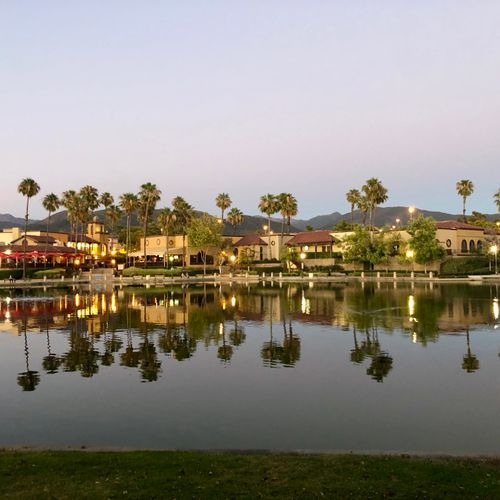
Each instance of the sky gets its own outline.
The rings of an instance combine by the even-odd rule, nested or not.
[[[0,213],[24,214],[24,202],[16,187],[23,178],[32,177],[41,185],[41,192],[32,202],[31,217],[44,218],[41,197],[90,184],[117,197],[123,192],[137,192],[141,184],[153,181],[163,193],[159,207],[168,206],[174,196],[181,195],[199,210],[215,213],[214,198],[220,192],[229,192],[235,206],[249,214],[257,214],[259,197],[267,193],[292,192],[298,200],[300,218],[350,209],[344,193],[360,186],[370,177],[378,177],[390,192],[386,206],[398,205],[461,213],[461,201],[455,190],[456,180],[471,179],[476,189],[468,201],[468,209],[494,214],[493,194],[500,188],[500,1],[496,0],[409,1],[369,0],[226,0],[73,0],[0,0]]]

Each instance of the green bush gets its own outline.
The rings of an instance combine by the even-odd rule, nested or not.
[[[150,268],[130,267],[123,270],[123,277],[142,276],[161,276],[174,277],[179,276],[183,273],[187,273],[191,276],[203,274],[203,268],[188,268],[184,269],[176,267],[172,269],[158,268]],[[206,272],[208,274],[213,274],[214,272],[218,272],[218,268],[214,267],[207,267]]]
[[[15,269],[0,269],[0,280],[7,280],[11,277],[17,280],[18,279],[22,279],[23,272],[22,269],[17,268]],[[33,276],[33,275],[36,271],[36,269],[27,268],[26,272],[26,276],[29,278]]]
[[[44,277],[45,276],[49,279],[59,278],[64,275],[66,274],[66,269],[62,268],[50,268],[52,269],[47,269],[35,271],[33,274],[33,278],[39,279]]]
[[[440,273],[441,276],[461,276],[485,274],[491,274],[492,272],[489,267],[489,257],[485,256],[468,256],[466,257],[453,257],[446,260],[441,264]]]

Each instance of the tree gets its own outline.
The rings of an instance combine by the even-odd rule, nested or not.
[[[479,369],[480,365],[478,358],[471,352],[469,334],[469,330],[468,327],[466,331],[467,347],[467,354],[463,356],[462,368],[468,372],[466,373],[473,373]]]
[[[45,196],[42,201],[42,205],[48,212],[47,224],[46,229],[46,237],[45,252],[47,255],[48,245],[48,237],[51,215],[51,214],[58,210],[60,203],[59,199],[56,194],[50,193]],[[47,257],[45,257],[45,267],[47,267]]]
[[[161,209],[158,215],[156,220],[159,226],[161,231],[166,237],[166,254],[164,257],[164,267],[168,267],[169,253],[169,231],[172,225],[176,220],[177,217],[175,213],[172,209],[166,207]]]
[[[445,252],[444,250],[436,239],[436,228],[435,221],[431,218],[426,218],[420,214],[417,218],[409,222],[407,230],[411,237],[409,241],[409,246],[414,253],[414,257],[415,262],[425,265],[440,259],[444,256]]]
[[[216,205],[221,211],[221,220],[223,223],[224,219],[224,214],[225,210],[229,208],[231,206],[232,202],[230,197],[228,193],[221,193],[216,197],[215,201]]]
[[[99,199],[99,203],[104,206],[105,210],[104,211],[104,228],[106,228],[106,223],[107,209],[113,205],[114,203],[114,198],[109,192],[105,192],[103,193],[102,193]]]
[[[346,237],[343,242],[343,257],[346,262],[362,263],[364,266],[377,264],[387,257],[387,246],[382,235],[377,235],[373,237],[370,231],[364,227],[356,227],[353,234]]]
[[[354,211],[355,207],[357,207],[361,199],[361,195],[358,189],[350,189],[346,194],[346,198],[347,202],[351,205],[351,225],[354,224]]]
[[[80,189],[79,194],[82,202],[80,206],[81,207],[80,214],[80,222],[85,225],[88,221],[93,219],[94,211],[99,207],[100,203],[99,195],[98,190],[94,187],[90,185],[86,185]],[[94,235],[93,232],[93,225],[92,228],[92,239]]]
[[[227,215],[227,220],[233,227],[233,234],[237,233],[236,232],[236,226],[240,225],[242,223],[243,219],[243,212],[237,208],[233,207],[229,211]]]
[[[493,196],[496,207],[498,212],[500,212],[500,189],[498,189],[498,191]]]
[[[105,210],[105,214],[106,214],[110,221],[111,235],[115,234],[115,228],[117,223],[120,219],[122,215],[122,211],[119,206],[115,205],[109,205]]]
[[[138,199],[136,195],[132,193],[125,193],[120,196],[120,205],[122,209],[126,214],[126,265],[128,265],[128,257],[130,249],[130,231],[131,217],[133,212],[137,209],[138,203]]]
[[[147,248],[146,243],[148,222],[153,213],[157,203],[160,200],[161,192],[155,185],[149,182],[142,185],[139,193],[138,200],[139,217],[143,223],[144,241],[144,269],[147,265]]]
[[[187,229],[193,217],[193,208],[185,199],[180,196],[176,196],[172,201],[172,205],[174,212],[176,216],[176,230],[182,235],[183,247],[183,252],[182,267],[184,268],[186,264],[186,246],[185,241],[186,239]]]
[[[63,192],[61,198],[61,203],[67,211],[67,218],[70,225],[70,237],[72,232],[75,237],[75,254],[77,251],[77,225],[78,219],[77,215],[78,199],[78,194],[73,190],[68,190]]]
[[[193,219],[187,229],[187,234],[190,247],[193,247],[199,249],[203,263],[203,273],[206,274],[207,251],[212,247],[218,247],[222,244],[221,231],[221,226],[217,219],[206,214],[205,213],[202,217]]]
[[[471,180],[464,179],[457,182],[456,185],[457,194],[462,197],[463,201],[463,220],[466,221],[466,202],[467,198],[473,193],[474,189],[474,185]]]
[[[27,242],[27,230],[29,215],[29,200],[33,197],[39,193],[40,187],[34,179],[28,178],[24,178],[20,183],[17,190],[21,194],[26,197],[25,224],[24,229],[23,252],[23,281],[26,277],[26,264]]]
[[[268,216],[268,244],[269,260],[271,257],[271,240],[270,236],[271,232],[271,216],[276,213],[279,209],[279,203],[276,196],[268,193],[268,194],[261,196],[258,208],[260,211]]]
[[[290,233],[290,227],[291,217],[297,216],[298,210],[298,206],[296,198],[290,193],[280,193],[277,197],[279,211],[282,216],[282,236],[283,238],[285,219],[287,224],[287,232]]]
[[[373,221],[375,213],[377,206],[384,202],[388,200],[387,190],[377,178],[369,178],[363,186],[362,189],[365,197],[369,215],[369,224],[371,229],[373,226]]]

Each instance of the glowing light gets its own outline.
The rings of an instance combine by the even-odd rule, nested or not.
[[[413,295],[410,295],[408,298],[408,305],[409,313],[410,317],[413,317],[415,312],[415,301]]]
[[[77,293],[75,296],[75,306],[78,307],[80,306],[80,295]]]
[[[495,320],[498,320],[500,315],[500,311],[498,298],[495,298],[493,301],[493,315]]]
[[[117,308],[116,295],[114,292],[111,297],[111,310],[114,314],[115,313],[117,312]]]
[[[305,297],[304,293],[302,293],[301,306],[301,313],[309,315],[310,313],[310,300]]]
[[[300,254],[300,258],[303,260],[306,258],[306,254],[303,252]]]
[[[409,250],[406,251],[406,256],[408,259],[412,259],[414,256],[414,251],[409,249]]]
[[[412,341],[413,343],[417,343],[417,336],[416,332],[413,332],[412,335]]]
[[[225,324],[221,323],[219,325],[219,334],[222,335],[224,334],[224,325]]]
[[[231,306],[234,307],[236,306],[236,297],[233,295],[231,299]]]
[[[230,260],[233,264],[236,260],[236,256],[235,255],[232,255],[230,256]]]

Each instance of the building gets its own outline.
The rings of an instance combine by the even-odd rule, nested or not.
[[[481,253],[485,245],[485,229],[481,227],[471,225],[463,222],[462,221],[442,221],[436,222],[436,238],[446,251],[448,255],[467,255]]]

